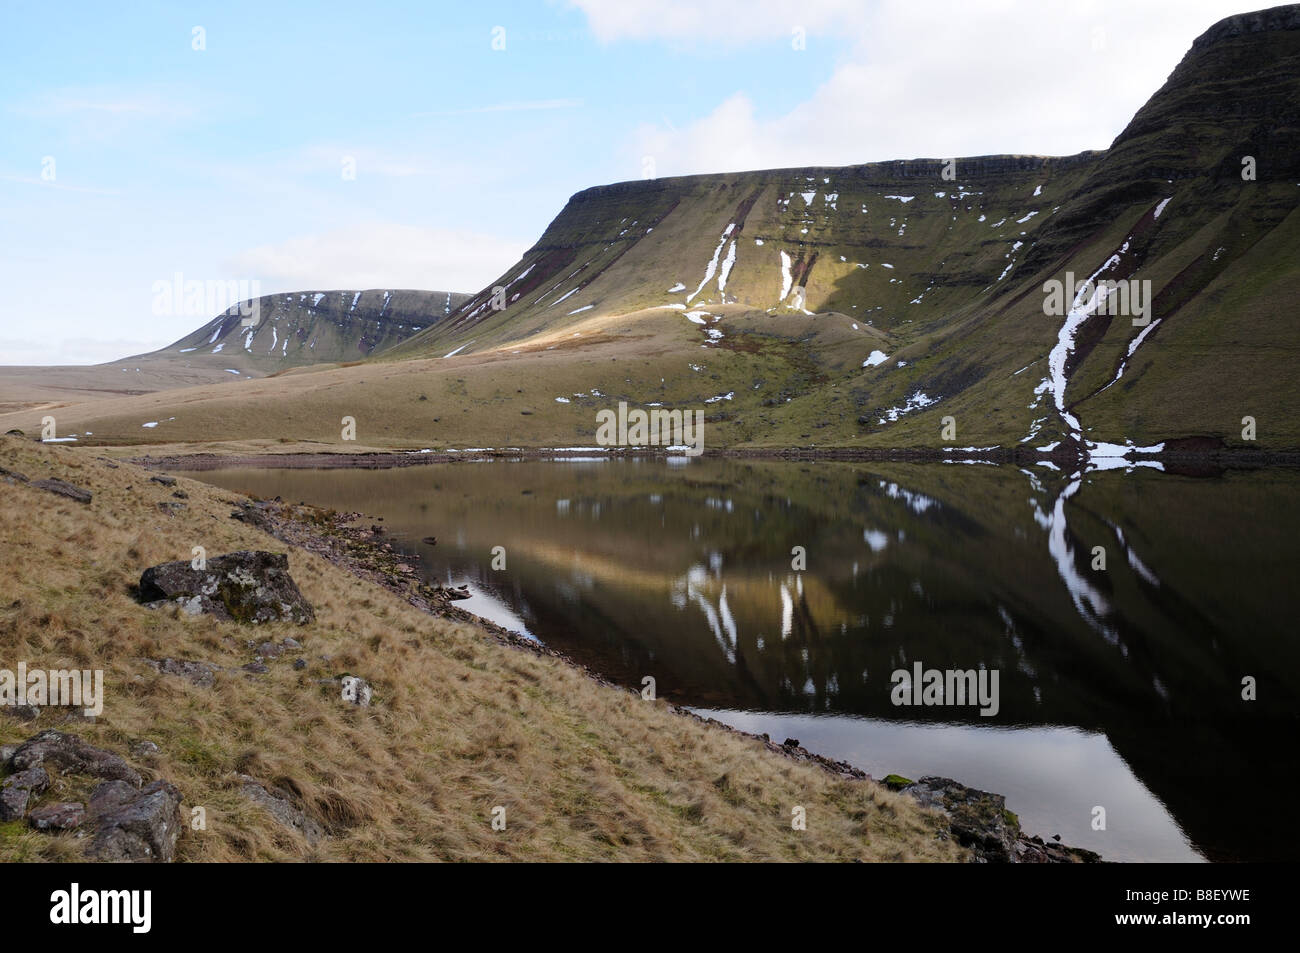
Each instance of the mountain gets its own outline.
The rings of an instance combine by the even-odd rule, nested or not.
[[[423,329],[373,355],[365,365],[280,377],[274,385],[190,393],[173,429],[203,439],[270,437],[337,441],[340,414],[360,415],[358,441],[377,446],[543,446],[591,444],[596,412],[619,402],[705,410],[709,446],[1052,447],[1064,440],[1104,455],[1122,446],[1300,448],[1300,380],[1292,374],[1300,330],[1290,316],[1300,282],[1300,6],[1292,5],[1224,19],[1199,37],[1166,82],[1107,149],[1058,158],[1006,155],[693,176],[605,185],[576,193],[532,248],[497,280],[436,321],[407,320]],[[143,399],[64,413],[105,441],[162,439],[138,428],[172,405]],[[1073,293],[1084,280],[1119,282],[1110,297]],[[263,328],[246,359],[269,358],[274,338]],[[1256,441],[1242,439],[1245,417],[1255,418]],[[257,414],[241,412],[238,394],[257,407]]]
[[[243,371],[269,373],[293,366],[360,360],[404,340],[444,319],[470,298],[467,294],[437,291],[393,290],[352,290],[269,295],[236,305],[170,346],[147,356],[193,355],[187,360],[229,365]]]
[[[263,377],[292,367],[359,360],[402,340],[440,320],[470,298],[464,293],[400,290],[353,290],[267,295],[236,305],[174,343],[157,351],[94,366],[0,367],[0,411],[15,411],[30,405],[47,406],[228,382],[235,378]],[[253,323],[244,325],[246,313]]]

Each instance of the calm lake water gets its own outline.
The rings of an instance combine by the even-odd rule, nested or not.
[[[1296,829],[1263,795],[1295,791],[1300,665],[1296,539],[1300,524],[1300,474],[1279,469],[1194,478],[1141,469],[1067,478],[1044,467],[715,460],[679,459],[462,462],[383,471],[229,470],[191,474],[227,489],[381,515],[395,545],[418,555],[428,578],[472,587],[474,598],[459,605],[548,644],[629,687],[654,676],[659,694],[739,727],[849,761],[877,777],[939,775],[1003,794],[1025,829],[1125,861],[1295,859]],[[892,672],[924,667],[997,672],[999,711],[987,718],[973,705],[894,705]],[[506,569],[493,570],[493,547],[505,547]],[[1246,677],[1256,679],[1257,700],[1242,699]],[[791,568],[796,546],[806,554],[806,569]],[[1097,807],[1105,810],[1105,830],[1093,829]]]

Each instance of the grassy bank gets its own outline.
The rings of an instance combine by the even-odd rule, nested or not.
[[[246,627],[140,607],[130,591],[147,565],[186,558],[197,544],[213,555],[241,549],[289,549],[258,530],[231,519],[232,494],[188,480],[166,488],[129,463],[110,465],[93,451],[0,437],[0,466],[35,480],[56,477],[94,492],[87,505],[0,477],[0,668],[91,668],[105,671],[105,712],[94,722],[47,709],[32,723],[0,711],[0,744],[16,743],[44,728],[58,727],[125,756],[147,777],[165,777],[181,789],[185,808],[205,807],[207,831],[184,831],[178,851],[181,860],[955,860],[963,856],[938,817],[873,783],[845,780],[770,751],[759,741],[675,715],[666,704],[604,685],[563,662],[499,645],[476,627],[429,617],[396,596],[302,550],[289,551],[290,571],[317,613],[315,624]],[[0,860],[78,859],[84,842],[71,835],[39,834],[14,821],[0,826]],[[282,789],[328,833],[314,846],[240,793],[239,773]],[[210,689],[152,671],[142,658],[194,658],[222,668]],[[303,652],[267,661],[269,673],[243,672],[254,653],[248,642],[288,638],[302,642]],[[373,708],[346,706],[324,679],[359,674],[375,686]],[[45,800],[75,799],[74,779],[56,778]],[[126,754],[136,738],[155,742],[160,751],[143,759]],[[791,810],[798,805],[807,811],[807,830],[791,830]],[[506,807],[507,830],[492,830],[492,808]],[[185,504],[168,513],[159,504]]]

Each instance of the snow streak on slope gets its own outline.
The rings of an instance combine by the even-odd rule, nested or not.
[[[705,275],[694,293],[687,298],[688,304],[701,293],[705,286],[714,276],[717,272],[719,260],[723,247],[735,226],[733,222],[725,228],[718,245],[710,261],[706,267]]]

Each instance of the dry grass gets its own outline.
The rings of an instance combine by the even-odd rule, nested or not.
[[[69,720],[48,709],[32,724],[0,713],[0,743],[14,743],[45,727],[59,726],[125,755],[131,739],[149,738],[162,749],[151,763],[128,757],[143,774],[171,779],[184,794],[185,808],[204,806],[209,830],[184,832],[178,852],[185,861],[284,860],[787,860],[948,861],[962,858],[934,815],[872,783],[846,781],[767,751],[760,742],[675,715],[664,705],[596,682],[565,664],[494,643],[477,628],[434,619],[311,554],[290,551],[290,570],[319,615],[312,626],[275,625],[251,631],[228,623],[144,609],[130,595],[143,567],[185,557],[199,544],[212,555],[250,547],[284,551],[284,545],[229,517],[231,493],[183,480],[189,509],[171,518],[156,507],[172,493],[129,464],[111,470],[89,451],[0,438],[0,465],[36,479],[55,476],[93,490],[93,503],[81,505],[30,487],[0,482],[0,667],[103,668],[106,708],[96,722]],[[330,834],[315,847],[240,795],[234,776],[242,772],[287,790]],[[74,859],[83,841],[35,833],[16,822],[0,825],[0,860]],[[269,662],[271,673],[257,677],[237,670],[252,657],[246,639],[302,640],[308,668],[294,672],[287,657]],[[209,690],[152,671],[139,659],[164,656],[198,659],[225,667]],[[348,671],[373,683],[376,703],[369,710],[347,706],[317,680]],[[76,778],[60,778],[50,798],[84,795]],[[791,808],[806,807],[807,831],[791,830]],[[506,807],[508,830],[492,831],[491,812]]]

